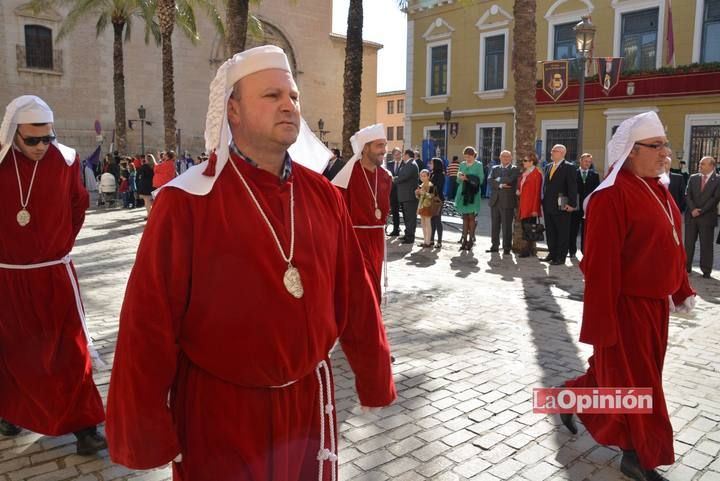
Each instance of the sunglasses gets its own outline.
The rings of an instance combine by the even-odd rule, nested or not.
[[[23,141],[27,146],[35,146],[42,142],[45,146],[56,140],[56,135],[50,135],[38,137],[24,137],[18,130],[17,133],[18,135]]]

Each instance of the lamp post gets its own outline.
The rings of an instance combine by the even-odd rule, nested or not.
[[[144,158],[145,153],[144,140],[144,128],[146,116],[146,110],[142,104],[141,105],[138,109],[138,113],[141,125],[141,154]]]
[[[578,117],[577,150],[577,156],[582,155],[583,150],[583,134],[584,112],[585,88],[585,67],[590,53],[592,49],[596,28],[591,22],[589,16],[583,16],[581,21],[574,27],[576,38],[576,45],[578,58],[580,62],[579,96]]]
[[[329,133],[330,133],[330,131],[324,130],[325,125],[324,121],[321,117],[318,121],[318,129],[319,137],[320,141],[324,143],[327,147],[328,146],[328,142],[324,139],[324,136]]]
[[[445,126],[445,147],[444,145],[445,155],[446,159],[449,160],[448,148],[449,136],[449,127],[450,121],[452,117],[452,112],[448,105],[443,111],[443,115]]]

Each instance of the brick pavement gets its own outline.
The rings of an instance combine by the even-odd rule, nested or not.
[[[620,480],[618,450],[597,445],[582,427],[575,437],[559,427],[556,417],[531,413],[531,387],[554,385],[583,371],[590,350],[577,342],[581,312],[582,280],[577,266],[549,267],[535,260],[483,253],[490,243],[486,203],[479,224],[478,244],[473,255],[457,252],[457,228],[447,225],[444,248],[438,252],[390,243],[389,256],[390,288],[384,316],[396,361],[394,368],[399,398],[392,407],[363,415],[357,406],[352,375],[341,352],[333,354],[340,439],[340,480],[461,480],[494,481]],[[665,386],[675,434],[677,461],[666,474],[673,481],[720,481],[720,335],[715,324],[720,316],[720,280],[701,278],[696,270],[691,279],[699,294],[696,315],[692,318],[672,317],[665,371]],[[112,362],[118,315],[126,282],[142,230],[144,211],[90,210],[74,252],[93,337],[105,362]],[[69,479],[85,481],[134,480],[160,481],[170,479],[168,468],[136,473],[111,463],[104,451],[98,458],[74,455],[74,436],[51,438],[25,432],[15,438],[0,437],[0,481],[57,481]],[[110,367],[94,375],[105,399]],[[720,261],[720,252],[716,253],[716,269]]]

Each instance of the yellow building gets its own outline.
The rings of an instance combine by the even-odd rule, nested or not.
[[[383,123],[386,128],[386,134],[388,142],[387,148],[389,152],[394,148],[404,149],[405,95],[405,91],[378,92],[376,100],[376,123]]]
[[[590,15],[597,29],[593,54],[597,57],[624,57],[623,73],[617,86],[607,95],[603,94],[593,62],[588,67],[582,149],[593,154],[597,168],[602,170],[605,162],[605,148],[616,126],[625,119],[640,112],[655,110],[665,124],[675,159],[688,161],[691,173],[697,169],[697,161],[704,155],[718,156],[720,152],[720,62],[720,0],[685,0],[672,2],[672,36],[669,29],[668,0],[537,0],[536,58],[540,61],[576,57],[574,28],[584,15]],[[513,0],[477,0],[457,3],[451,0],[412,0],[408,8],[408,59],[405,144],[416,148],[421,146],[424,139],[431,139],[434,147],[444,152],[443,110],[448,106],[452,112],[452,122],[459,122],[457,136],[449,139],[449,155],[458,155],[466,145],[476,146],[484,160],[496,160],[502,149],[514,150],[514,85],[511,66],[513,49],[524,45],[513,45]],[[543,159],[547,158],[550,146],[559,142],[567,146],[569,160],[577,157],[578,85],[575,75],[562,97],[555,103],[539,86],[537,90],[536,146]],[[673,39],[675,69],[668,60],[669,37]],[[543,70],[538,66],[538,81]]]

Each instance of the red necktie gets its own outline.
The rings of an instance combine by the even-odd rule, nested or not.
[[[707,177],[704,175],[703,174],[701,181],[701,192],[704,191],[705,185],[706,185]]]

